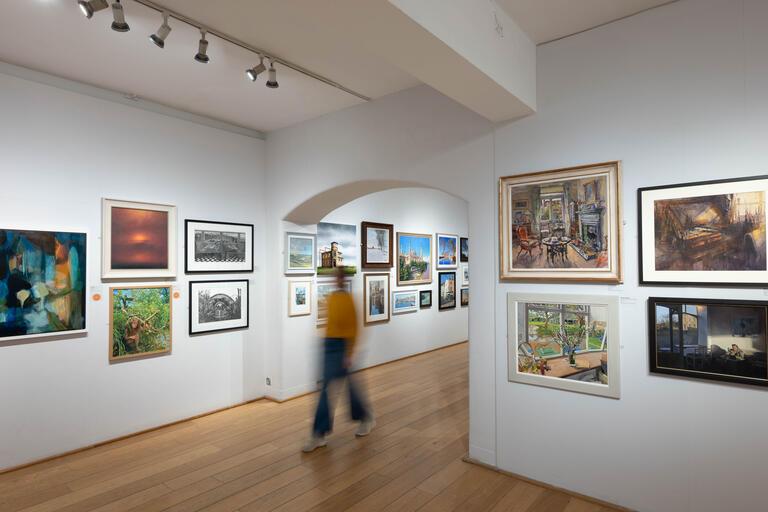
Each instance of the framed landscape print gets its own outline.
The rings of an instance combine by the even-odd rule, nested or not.
[[[461,302],[461,306],[468,306],[469,304],[469,288],[462,288],[460,292],[461,292],[460,298]]]
[[[456,282],[456,272],[438,272],[439,279],[439,283],[438,306],[439,310],[456,308],[456,289],[457,291]]]
[[[359,249],[356,226],[332,223],[320,222],[317,226],[317,240],[318,262],[317,274],[320,276],[333,274],[335,268],[343,267],[346,275],[354,275],[357,270],[357,261]]]
[[[316,270],[315,254],[316,236],[311,234],[286,232],[285,237],[285,274],[314,274]]]
[[[619,302],[616,296],[591,295],[529,294],[512,292],[507,295],[508,305],[508,377],[509,381],[589,394],[618,399],[620,395],[619,330]]]
[[[695,286],[752,286],[765,287],[768,282],[768,268],[766,264],[766,223],[768,192],[768,175],[755,177],[712,181],[644,188],[638,189],[640,284]]]
[[[250,224],[193,220],[187,219],[185,223],[185,270],[186,274],[203,273],[242,273],[253,272],[254,267],[253,256],[253,242],[254,226]]]
[[[423,309],[427,308],[431,308],[432,304],[432,290],[421,290],[419,293],[419,298],[420,308]]]
[[[362,268],[391,268],[393,265],[393,225],[368,222],[361,222],[362,250]]]
[[[502,177],[499,182],[500,276],[501,281],[622,283],[621,253],[621,226],[620,187],[621,171],[620,161],[512,176]]]
[[[464,263],[460,265],[460,271],[462,279],[462,286],[469,286],[469,267],[468,263]]]
[[[172,348],[172,307],[170,286],[160,285],[158,286],[130,286],[110,288],[109,360],[113,362],[170,353]]]
[[[397,286],[407,285],[427,284],[432,282],[432,235],[398,232],[397,235],[397,249],[398,253],[397,274]]]
[[[327,324],[327,298],[330,293],[334,293],[338,288],[334,279],[329,281],[321,282],[317,282],[316,288],[317,304],[317,325],[320,326]],[[344,283],[343,288],[347,293],[351,293],[351,281],[347,280]]]
[[[766,332],[766,319],[768,315],[768,302],[758,301],[723,300],[651,297],[648,301],[650,372],[749,385],[768,386],[768,336]]]
[[[437,252],[437,269],[451,269],[456,268],[459,257],[459,237],[455,235],[436,233]]]
[[[393,314],[405,313],[418,311],[419,307],[419,295],[417,290],[404,290],[399,291],[394,291],[392,295],[392,299],[393,307],[392,305]]]
[[[249,324],[249,280],[225,280],[223,281],[190,281],[189,286],[189,331],[190,335],[248,328]]]
[[[460,262],[469,262],[469,239],[464,237],[460,237]]]
[[[369,324],[388,321],[390,318],[390,307],[389,300],[390,278],[389,273],[368,273],[364,275],[364,321],[366,325]]]
[[[86,333],[86,317],[87,233],[73,232],[21,230],[0,228],[0,341],[80,333]]]
[[[176,206],[124,201],[104,198],[102,202],[102,279],[171,278],[176,276],[177,235]]]
[[[312,288],[312,281],[308,280],[289,280],[289,302],[288,313],[289,317],[302,316],[311,314]]]

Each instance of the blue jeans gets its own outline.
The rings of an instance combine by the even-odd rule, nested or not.
[[[313,434],[320,436],[332,432],[333,420],[328,390],[330,384],[334,381],[341,381],[347,377],[349,391],[350,409],[352,420],[359,421],[369,419],[370,415],[358,389],[354,383],[344,365],[346,343],[343,339],[335,338],[326,338],[324,344],[323,373],[323,380],[313,427]]]

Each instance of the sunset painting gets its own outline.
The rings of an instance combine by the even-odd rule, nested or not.
[[[168,212],[129,208],[113,208],[112,213],[112,237],[111,241],[112,261],[112,268],[120,269],[168,268],[168,235],[167,231],[168,217]]]

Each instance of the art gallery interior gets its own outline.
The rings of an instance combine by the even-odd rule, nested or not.
[[[6,0],[0,21],[0,511],[388,510],[750,512],[768,509],[761,489],[768,453],[760,433],[768,421],[768,311],[766,138],[768,134],[768,2],[759,0],[530,0],[300,0],[292,2],[232,0]],[[342,395],[328,444],[303,454],[302,441],[312,432],[335,268],[344,267],[359,326],[352,371],[367,392],[377,421],[369,435],[357,437]]]

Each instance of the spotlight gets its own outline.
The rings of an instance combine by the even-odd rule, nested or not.
[[[266,67],[263,62],[264,57],[260,55],[260,64],[251,68],[246,70],[246,77],[252,81],[256,81],[258,75],[265,71]]]
[[[276,70],[274,67],[274,62],[270,59],[270,65],[268,73],[268,80],[265,85],[269,88],[278,88],[279,86],[276,76]]]
[[[156,33],[151,35],[150,38],[159,48],[164,48],[165,40],[168,36],[171,31],[171,27],[168,25],[168,21],[169,15],[163,11],[163,20],[162,24],[159,28]]]
[[[129,25],[126,23],[124,13],[123,7],[120,2],[120,0],[115,0],[112,5],[113,17],[113,22],[111,27],[114,31],[121,32],[128,32],[130,29]]]
[[[201,38],[199,41],[198,52],[194,58],[197,62],[204,63],[208,63],[210,59],[207,54],[208,42],[206,39],[206,31],[201,28]]]
[[[108,6],[107,0],[79,0],[78,5],[81,11],[86,18],[91,19],[94,13],[107,8]]]

